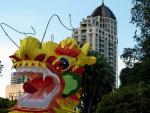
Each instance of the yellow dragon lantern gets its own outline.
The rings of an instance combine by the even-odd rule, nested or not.
[[[81,81],[82,72],[84,71],[84,65],[91,65],[96,62],[96,58],[92,56],[87,56],[89,49],[89,45],[90,44],[86,43],[80,48],[76,41],[72,38],[68,38],[62,41],[58,44],[51,41],[41,44],[39,40],[30,36],[20,41],[20,46],[18,50],[10,57],[13,63],[13,68],[16,68],[15,76],[25,76],[27,79],[23,86],[24,94],[20,96],[16,104],[10,113],[28,113],[26,112],[35,113],[75,113],[80,112],[75,110],[76,106],[80,103],[80,96],[79,94]]]

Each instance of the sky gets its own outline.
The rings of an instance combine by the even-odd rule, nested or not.
[[[72,22],[72,24],[74,28],[79,27],[80,21],[90,15],[94,10],[94,9],[102,4],[102,0],[42,0],[0,0],[1,5],[0,8],[0,23],[6,23],[16,29],[23,32],[32,32],[31,26],[33,26],[36,32],[35,38],[36,37],[40,40],[41,40],[47,23],[51,15],[55,14],[59,15],[62,21],[66,26],[70,27],[69,20],[69,14],[71,14]],[[133,37],[135,29],[135,26],[130,23],[131,17],[130,10],[132,7],[131,0],[104,0],[104,4],[110,8],[113,12],[117,19],[118,23],[118,71],[120,72],[121,69],[125,67],[125,66],[121,59],[120,60],[120,56],[122,53],[124,48],[133,47],[135,43],[132,37]],[[5,97],[5,91],[6,85],[10,85],[10,76],[12,71],[15,71],[11,69],[12,64],[10,58],[9,60],[9,56],[13,54],[17,48],[6,36],[0,27],[0,60],[1,60],[4,67],[2,71],[2,76],[0,76],[0,97]],[[51,36],[53,33],[54,37],[54,42],[58,42],[65,38],[69,36],[71,36],[72,32],[67,30],[61,26],[57,18],[53,18],[50,24],[44,40],[44,42],[50,40],[51,40]],[[25,36],[24,35],[16,33],[16,32],[9,29],[10,28],[5,27],[5,28],[7,32],[15,42],[19,45],[19,40],[25,38]]]

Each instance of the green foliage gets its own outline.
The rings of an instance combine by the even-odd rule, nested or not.
[[[17,100],[10,100],[8,99],[0,98],[0,113],[8,113],[9,109],[15,105],[16,101]]]
[[[121,86],[124,86],[130,84],[130,85],[134,84],[138,84],[139,82],[143,81],[148,84],[150,84],[150,59],[146,60],[145,60],[139,63],[135,63],[133,67],[131,68],[125,67],[127,68],[125,68],[121,71],[120,76]]]
[[[150,0],[132,0],[133,8],[131,10],[132,18],[131,23],[135,24],[137,28],[136,32],[135,30],[135,34],[134,38],[137,43],[134,48],[125,48],[123,53],[121,57],[122,57],[122,58],[126,64],[126,65],[130,67],[134,62],[135,61],[139,61],[143,60],[148,59],[150,58]]]
[[[127,67],[122,70],[120,75],[121,87],[126,87],[126,85],[136,85],[143,81],[145,84],[149,85],[150,83],[150,0],[132,0],[133,7],[131,10],[132,18],[131,23],[135,24],[137,28],[134,38],[137,43],[134,48],[125,48],[123,53],[122,56],[121,56],[125,63],[126,63]],[[144,101],[142,101],[143,103],[144,105]],[[146,100],[145,101],[146,103]]]
[[[131,69],[127,67],[123,69],[122,68],[120,75],[120,80],[121,86],[124,86],[128,84],[128,80],[130,76],[129,74],[131,70]]]
[[[150,113],[150,86],[145,84],[141,82],[138,86],[136,85],[128,86],[118,89],[118,91],[117,92],[108,94],[104,96],[102,100],[98,105],[96,113]]]
[[[111,92],[114,87],[114,82],[115,78],[114,73],[112,67],[110,67],[106,61],[106,60],[103,55],[102,55],[97,52],[90,52],[89,54],[96,57],[97,59],[97,60],[96,64],[90,66],[86,65],[85,68],[85,72],[82,77],[82,86],[81,84],[82,90],[81,100],[82,102],[82,108],[81,106],[82,113],[94,113],[96,109],[96,107],[99,101],[101,101],[101,100],[103,96],[104,95],[110,92]]]
[[[148,0],[132,0],[133,9],[132,7],[131,11],[132,19],[131,18],[131,23],[135,24],[136,26],[140,28],[141,33],[141,37],[143,35],[149,34],[149,29],[150,31],[149,27],[150,29],[150,23],[149,25],[150,21],[150,1]],[[138,37],[135,37],[137,42],[141,41],[142,40],[138,39]]]
[[[8,108],[10,108],[14,107],[17,101],[18,100],[9,100],[8,103]]]
[[[144,52],[144,58],[145,60],[150,59],[150,35],[149,37],[145,39],[141,47],[142,47],[142,49]]]
[[[123,60],[127,67],[132,67],[134,62],[136,62],[134,61],[138,59],[136,53],[136,49],[134,48],[124,48],[124,51],[122,55],[121,56],[121,57]]]

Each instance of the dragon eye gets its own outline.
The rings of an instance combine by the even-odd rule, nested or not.
[[[63,69],[67,69],[68,68],[70,64],[68,60],[65,58],[63,57],[58,60],[61,62],[59,66],[63,67],[61,68]]]

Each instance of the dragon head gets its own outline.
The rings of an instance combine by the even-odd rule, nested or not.
[[[74,94],[79,90],[80,86],[80,78],[84,70],[83,66],[87,64],[88,65],[94,64],[96,62],[96,58],[91,56],[87,56],[87,54],[89,50],[89,45],[90,44],[86,43],[80,48],[76,41],[72,38],[68,38],[62,41],[58,44],[54,42],[51,41],[41,44],[39,40],[33,37],[30,36],[20,41],[20,46],[18,50],[11,56],[10,57],[12,60],[13,64],[13,68],[15,68],[17,72],[14,72],[15,76],[23,76],[27,79],[26,80],[23,85],[24,93],[23,95],[19,97],[18,101],[14,109],[16,110],[25,111],[31,111],[35,112],[42,111],[50,111],[56,102],[57,98],[62,97],[66,97],[70,96]]]

